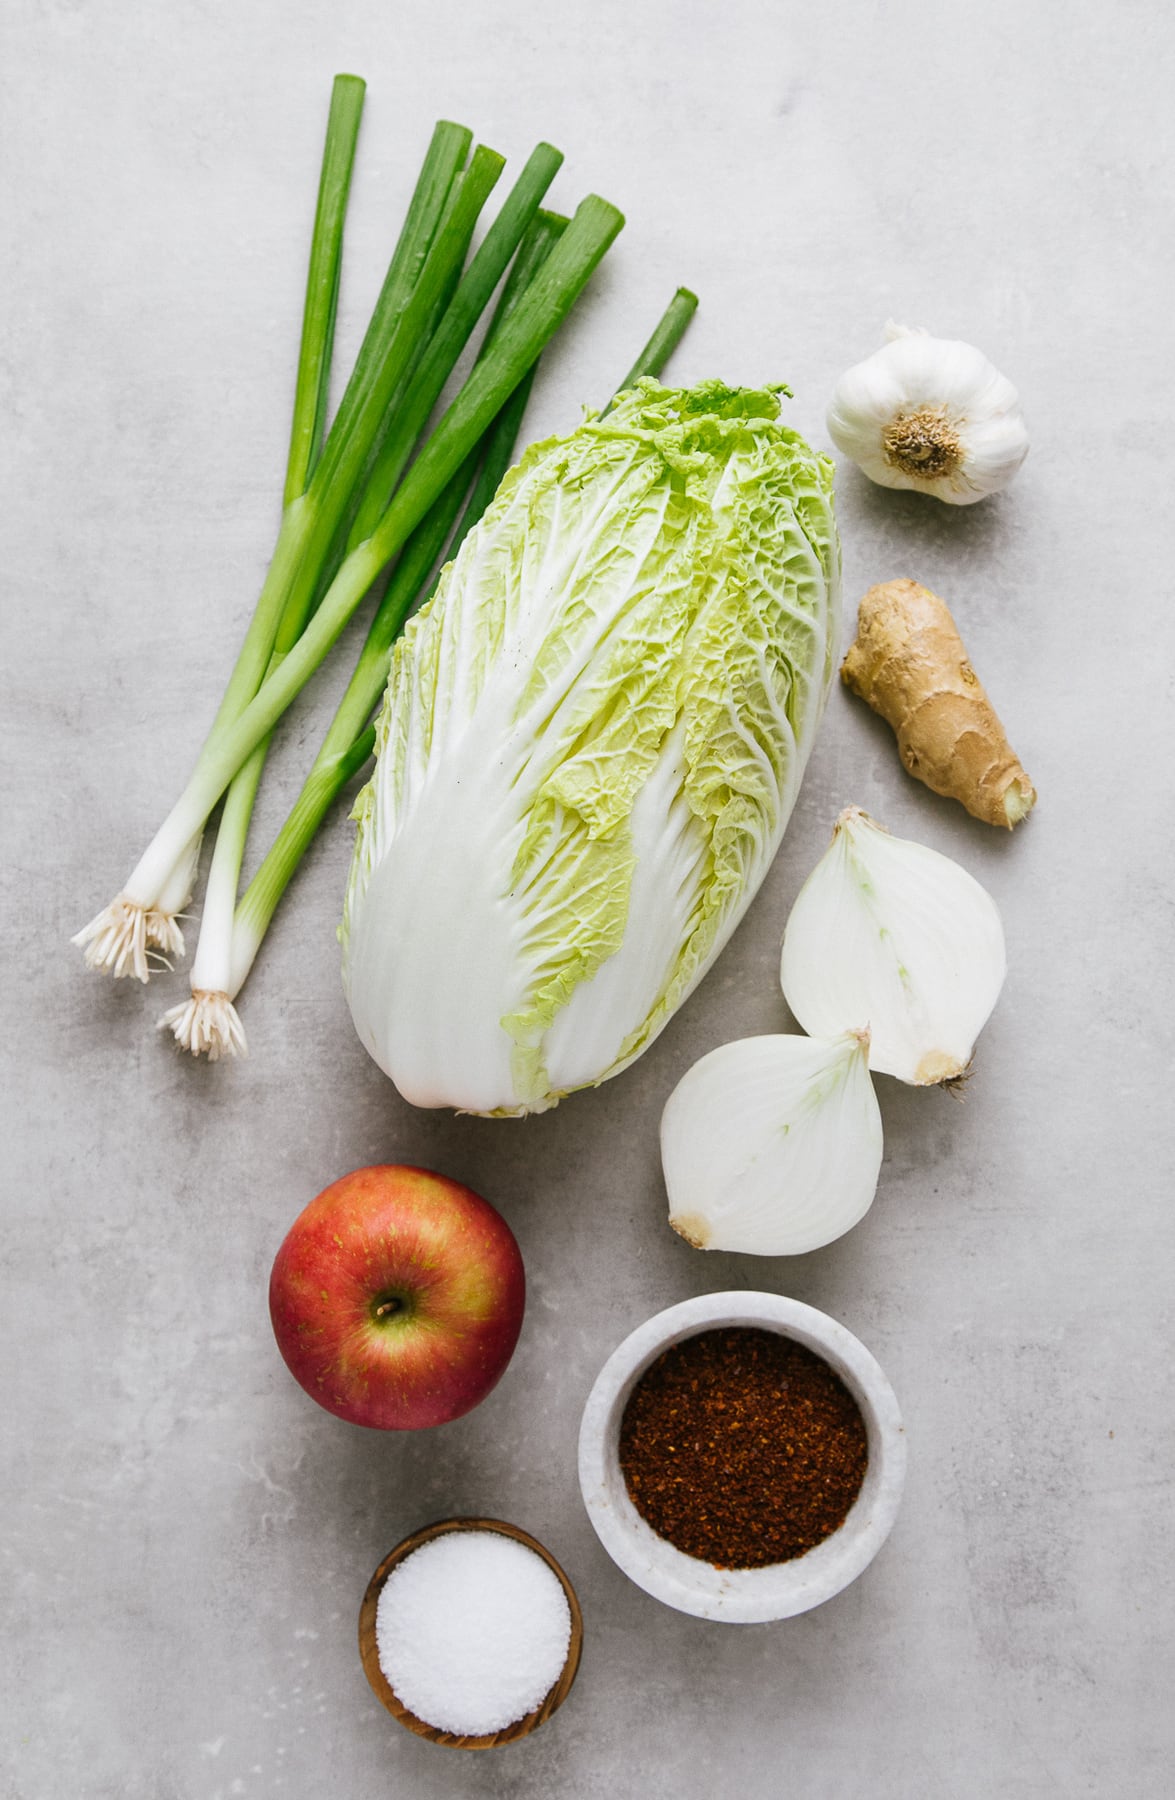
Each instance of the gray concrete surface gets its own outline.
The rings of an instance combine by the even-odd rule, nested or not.
[[[213,1800],[366,1795],[855,1800],[1138,1799],[1171,1791],[1171,710],[1171,18],[1155,1],[994,0],[974,10],[894,4],[457,4],[28,0],[0,20],[6,294],[0,330],[5,952],[3,1631],[5,1800]],[[823,445],[823,405],[839,369],[872,349],[888,316],[976,341],[1021,385],[1035,448],[1007,497],[965,513],[872,489],[848,467],[839,476],[847,609],[873,580],[910,573],[947,595],[1042,800],[1028,826],[1004,840],[906,779],[884,726],[838,691],[782,853],[742,931],[696,997],[639,1065],[616,1082],[526,1124],[413,1113],[365,1058],[340,996],[334,935],[350,830],[337,819],[298,880],[243,1001],[253,1054],[241,1066],[192,1066],[152,1029],[183,980],[115,986],[86,975],[66,939],[117,886],[181,781],[219,692],[269,549],[284,450],[305,247],[330,74],[344,67],[370,80],[344,287],[341,350],[352,353],[433,118],[462,118],[517,163],[541,135],[567,151],[557,202],[596,188],[626,209],[629,225],[536,391],[529,431],[560,429],[608,392],[678,281],[704,301],[673,373],[792,384],[791,418]],[[665,1228],[655,1122],[675,1079],[710,1046],[786,1024],[774,970],[789,902],[848,801],[959,858],[992,889],[1005,913],[1012,967],[964,1103],[880,1082],[887,1150],[877,1205],[850,1237],[798,1262],[698,1255]],[[723,1286],[772,1287],[836,1314],[876,1352],[905,1405],[912,1456],[905,1506],[890,1543],[859,1583],[814,1614],[780,1626],[728,1629],[669,1613],[625,1581],[600,1550],[579,1502],[573,1456],[581,1403],[604,1356],[633,1325],[671,1301]],[[523,1244],[532,1290],[520,1351],[499,1391],[466,1421],[416,1438],[369,1435],[322,1414],[290,1381],[271,1342],[264,1292],[273,1251],[306,1199],[352,1165],[415,1159],[472,1182],[506,1212]],[[529,1742],[481,1760],[415,1742],[376,1706],[357,1662],[354,1619],[369,1572],[400,1535],[433,1516],[475,1509],[517,1520],[548,1542],[579,1584],[588,1630],[581,1679],[561,1715]],[[276,823],[341,677],[332,669],[283,731],[256,838]]]

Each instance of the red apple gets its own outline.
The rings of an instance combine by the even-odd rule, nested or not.
[[[413,1429],[451,1421],[475,1407],[499,1380],[516,1346],[524,1311],[525,1281],[521,1256],[511,1229],[491,1205],[467,1187],[419,1167],[385,1165],[358,1169],[324,1190],[301,1212],[277,1253],[269,1285],[270,1312],[278,1347],[293,1376],[322,1407],[356,1424],[385,1429]]]

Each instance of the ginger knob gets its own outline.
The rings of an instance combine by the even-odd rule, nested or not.
[[[911,580],[900,579],[873,586],[860,602],[857,635],[840,668],[843,682],[893,727],[905,769],[936,793],[959,801],[976,819],[1009,829],[1029,813],[1037,797],[969,660],[949,609],[940,598]]]

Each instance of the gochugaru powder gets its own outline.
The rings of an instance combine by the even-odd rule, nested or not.
[[[845,1385],[824,1359],[787,1336],[761,1328],[735,1327],[706,1330],[671,1346],[644,1372],[629,1398],[621,1424],[618,1458],[632,1502],[654,1531],[684,1553],[722,1568],[755,1568],[790,1560],[814,1548],[841,1525],[859,1492],[867,1466],[867,1433],[859,1408]]]

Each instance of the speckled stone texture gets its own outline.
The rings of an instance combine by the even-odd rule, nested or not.
[[[1153,0],[1075,8],[1058,0],[990,0],[983,7],[604,0],[589,5],[187,0],[10,0],[0,21],[4,306],[0,322],[4,1018],[3,1495],[4,1800],[309,1800],[356,1796],[810,1800],[1148,1800],[1170,1791],[1171,1443],[1171,490],[1171,12]],[[248,1062],[193,1067],[152,1029],[183,979],[113,986],[85,974],[67,939],[116,888],[179,785],[218,697],[275,531],[308,234],[330,75],[346,67],[370,80],[342,296],[340,351],[353,355],[433,119],[460,118],[518,165],[541,136],[568,153],[551,199],[566,211],[590,188],[617,201],[629,223],[536,389],[528,432],[563,429],[608,394],[679,281],[703,297],[674,374],[793,385],[789,417],[824,446],[823,406],[839,370],[875,347],[887,317],[976,341],[1022,388],[1034,451],[1006,497],[962,512],[838,475],[848,613],[870,583],[908,574],[944,596],[1042,799],[1025,828],[1001,837],[904,777],[887,727],[838,689],[780,858],[732,947],[652,1052],[618,1081],[525,1124],[421,1114],[403,1105],[353,1037],[334,943],[350,830],[337,818],[296,882],[244,998]],[[797,1261],[697,1254],[666,1228],[655,1125],[667,1094],[693,1059],[729,1037],[786,1028],[776,957],[789,903],[848,802],[960,859],[995,895],[1006,917],[1011,973],[963,1101],[879,1082],[887,1145],[877,1205],[848,1238]],[[575,1480],[578,1416],[604,1357],[641,1319],[690,1294],[771,1287],[837,1316],[876,1354],[898,1393],[911,1445],[907,1494],[892,1538],[854,1586],[803,1618],[735,1630],[670,1612],[630,1584],[595,1541]],[[271,1257],[301,1205],[347,1168],[380,1159],[427,1163],[481,1190],[509,1216],[529,1265],[530,1306],[515,1364],[474,1415],[419,1438],[369,1435],[321,1413],[290,1380],[272,1343],[264,1296]],[[356,1655],[356,1612],[371,1569],[414,1526],[461,1511],[510,1518],[545,1540],[577,1583],[586,1616],[585,1662],[569,1703],[534,1739],[479,1759],[412,1740],[376,1704]],[[332,665],[280,733],[255,843],[275,827],[344,676]]]

